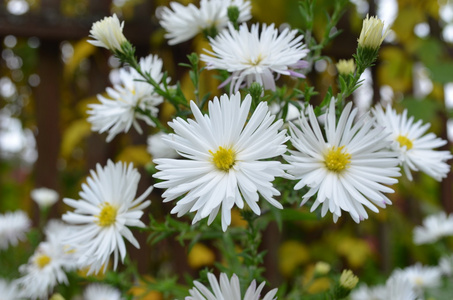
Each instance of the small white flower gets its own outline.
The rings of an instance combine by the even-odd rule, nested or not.
[[[417,294],[421,294],[422,290],[426,288],[433,288],[438,287],[441,283],[441,277],[442,273],[439,267],[424,266],[419,263],[411,266],[404,269],[398,269],[393,272],[392,276],[401,276],[403,279],[400,280],[408,280],[409,284],[413,286]]]
[[[277,76],[286,75],[300,77],[306,77],[303,75],[292,70],[308,67],[308,63],[301,60],[306,56],[309,51],[302,42],[303,35],[296,36],[298,31],[285,28],[280,34],[273,24],[269,26],[263,24],[260,32],[259,24],[252,25],[250,31],[245,23],[240,26],[239,32],[231,24],[214,39],[210,39],[210,43],[213,51],[205,50],[209,55],[201,54],[200,58],[207,63],[207,69],[219,69],[226,70],[231,73],[231,77],[221,85],[230,82],[231,91],[238,91],[245,81],[248,87],[254,82],[261,84],[266,89],[275,90],[275,81],[274,72]]]
[[[158,158],[175,158],[179,157],[179,154],[171,147],[163,141],[163,136],[164,138],[165,134],[166,133],[160,132],[157,133],[152,135],[148,137],[147,142],[148,145],[147,149],[148,151],[151,155],[153,159]]]
[[[91,177],[87,178],[87,184],[82,184],[82,190],[79,194],[81,199],[77,200],[66,198],[62,200],[68,205],[75,208],[75,212],[68,212],[62,216],[64,221],[77,225],[77,230],[66,238],[65,242],[75,249],[80,256],[79,261],[81,265],[90,267],[88,273],[97,272],[102,268],[105,272],[111,253],[115,254],[113,268],[116,269],[119,255],[124,260],[126,253],[125,238],[137,248],[141,248],[128,226],[146,227],[139,219],[144,214],[142,210],[150,204],[149,200],[142,202],[151,193],[152,187],[148,188],[140,197],[134,200],[140,176],[137,170],[133,168],[132,164],[127,165],[120,162],[115,164],[109,160],[103,169],[98,163],[95,172],[91,170]]]
[[[43,187],[44,188],[38,188],[31,191],[31,198],[38,204],[40,208],[50,207],[51,206],[57,202],[59,198],[59,195],[55,190]]]
[[[20,240],[24,240],[26,238],[25,233],[30,229],[31,222],[26,213],[22,211],[17,211],[13,212],[7,212],[4,214],[0,214],[0,250],[6,249],[11,245],[16,246]]]
[[[395,299],[414,300],[419,299],[416,290],[414,289],[414,285],[410,281],[404,274],[395,274],[388,279],[385,286],[385,291],[383,297],[380,299],[385,300]]]
[[[452,276],[453,274],[453,255],[449,255],[447,256],[443,256],[439,261],[439,268],[444,275],[448,276]]]
[[[121,23],[115,13],[110,17],[106,17],[103,19],[94,23],[90,31],[90,37],[95,40],[88,40],[88,42],[95,46],[99,47],[103,47],[108,49],[112,51],[118,51],[122,52],[121,45],[128,41],[123,34],[123,30],[124,22]]]
[[[185,159],[155,159],[156,167],[160,171],[152,176],[166,181],[155,184],[156,187],[168,189],[162,195],[166,202],[182,197],[171,212],[181,216],[189,212],[197,212],[192,223],[209,216],[208,225],[213,221],[221,208],[222,227],[225,232],[231,221],[231,210],[233,206],[244,207],[244,200],[255,214],[259,215],[261,211],[257,203],[260,195],[272,205],[278,208],[283,206],[272,197],[281,194],[273,187],[272,182],[276,176],[284,176],[284,165],[277,160],[267,160],[283,154],[286,150],[285,143],[288,139],[286,132],[277,130],[282,126],[282,119],[274,123],[275,116],[271,115],[265,102],[260,103],[247,122],[251,104],[251,96],[247,95],[241,104],[241,95],[238,93],[230,97],[224,95],[209,102],[209,115],[203,115],[195,103],[191,101],[191,107],[195,120],[184,120],[178,117],[169,123],[176,133],[164,136],[163,139]]]
[[[219,282],[212,273],[208,273],[208,278],[211,288],[211,290],[199,282],[194,280],[195,287],[189,290],[190,296],[186,297],[185,300],[203,300],[207,299],[212,300],[222,300],[226,299],[231,300],[274,300],[276,299],[277,288],[270,291],[261,299],[261,292],[265,284],[263,281],[257,288],[256,283],[254,279],[247,289],[243,298],[241,294],[239,279],[237,275],[233,274],[230,281],[225,273],[221,273]]]
[[[68,227],[60,221],[50,221],[45,230],[46,236],[46,241],[40,243],[34,253],[30,258],[27,264],[20,266],[19,270],[24,275],[15,281],[20,288],[20,296],[33,299],[47,299],[48,294],[52,291],[57,284],[68,283],[67,277],[65,272],[76,269],[76,265],[74,259],[74,254],[62,243],[62,239],[71,231]]]
[[[361,284],[359,287],[353,290],[352,291],[350,295],[351,300],[391,300],[385,298],[385,286],[381,285],[370,287],[365,284]]]
[[[379,48],[383,41],[389,33],[388,27],[383,33],[384,24],[379,18],[375,17],[371,17],[371,18],[367,15],[363,22],[362,29],[358,41],[359,47],[375,49]]]
[[[437,137],[432,132],[424,135],[430,126],[429,122],[423,125],[421,119],[414,123],[414,117],[407,118],[407,110],[404,110],[402,114],[397,114],[389,105],[384,113],[382,106],[376,106],[373,111],[378,123],[390,134],[388,138],[392,142],[391,149],[399,154],[400,163],[408,179],[412,180],[411,171],[422,171],[428,175],[439,181],[445,178],[451,167],[445,162],[452,157],[450,151],[440,151],[432,150],[446,144],[448,142]]]
[[[144,78],[134,69],[128,69],[122,68],[119,72],[119,77],[122,85],[115,85],[114,88],[107,88],[108,98],[98,94],[98,99],[102,102],[99,104],[90,104],[88,113],[89,115],[88,120],[92,125],[92,130],[101,133],[108,131],[107,142],[110,142],[115,136],[121,132],[127,132],[132,125],[141,135],[142,131],[137,119],[144,120],[149,126],[155,126],[155,123],[145,114],[146,112],[156,118],[158,111],[157,106],[163,102],[163,98],[154,92],[154,87],[148,83],[141,81]],[[142,58],[139,63],[143,72],[149,72],[151,77],[158,83],[163,79],[162,69],[163,63],[161,59],[154,55],[150,55],[145,58]],[[141,109],[141,112],[136,111]]]
[[[161,26],[167,31],[165,38],[169,39],[169,45],[174,45],[189,40],[202,31],[213,27],[219,32],[226,27],[229,20],[227,15],[228,7],[237,6],[239,13],[238,23],[247,22],[251,17],[251,8],[250,1],[238,0],[200,0],[200,9],[192,4],[185,6],[177,2],[170,2],[171,9],[167,7],[163,7],[161,13],[157,14],[159,17]]]
[[[4,300],[18,300],[22,298],[19,295],[19,291],[16,282],[9,282],[5,280],[0,278],[0,291],[1,299]]]
[[[422,244],[426,244],[433,243],[444,237],[449,236],[453,236],[453,213],[447,216],[445,212],[440,212],[440,213],[426,217],[423,221],[423,226],[417,226],[414,230],[414,243],[418,245]]]
[[[311,208],[312,212],[321,204],[321,215],[325,216],[328,210],[332,213],[335,223],[342,214],[342,210],[348,212],[356,223],[368,218],[364,205],[373,211],[378,212],[377,206],[384,207],[392,202],[383,193],[390,193],[394,191],[385,185],[395,184],[397,180],[391,177],[400,176],[397,166],[399,161],[391,151],[385,151],[390,142],[386,140],[388,134],[383,132],[382,128],[374,127],[374,122],[367,119],[367,115],[362,116],[354,125],[353,121],[357,114],[357,109],[352,110],[352,104],[348,103],[344,109],[337,123],[334,100],[332,100],[327,113],[323,134],[319,125],[312,106],[307,107],[308,118],[302,113],[299,123],[299,128],[290,122],[290,130],[292,138],[292,143],[296,150],[290,151],[291,156],[283,156],[294,167],[287,171],[300,181],[295,186],[296,191],[306,186],[310,189],[302,198],[302,205],[316,194],[316,198]]]
[[[121,296],[121,292],[117,289],[108,285],[102,284],[90,284],[85,290],[83,295],[83,299],[86,300],[104,300],[102,299],[111,300],[121,300],[125,299]]]

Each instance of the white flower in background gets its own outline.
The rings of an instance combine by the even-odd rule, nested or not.
[[[108,285],[102,284],[90,284],[85,290],[83,296],[83,300],[101,300],[105,299],[112,300],[121,300],[125,299],[121,296],[121,292],[117,289]]]
[[[263,281],[257,288],[256,283],[254,279],[247,289],[243,299],[241,295],[239,279],[237,275],[233,274],[230,281],[225,273],[221,273],[219,282],[212,273],[208,273],[208,279],[212,290],[209,289],[198,281],[194,281],[195,287],[189,290],[190,296],[186,297],[185,300],[203,300],[207,299],[212,300],[222,300],[226,299],[231,300],[274,300],[276,299],[277,288],[270,291],[261,299],[261,292],[265,284]]]
[[[59,198],[59,195],[55,190],[43,187],[44,188],[38,188],[31,191],[31,198],[38,204],[40,208],[50,207],[51,206],[57,202]]]
[[[238,23],[247,22],[251,17],[251,6],[250,1],[238,0],[200,0],[200,9],[192,4],[185,6],[177,2],[170,2],[170,8],[162,6],[162,10],[157,14],[160,20],[160,24],[167,32],[164,37],[168,39],[169,46],[184,42],[192,38],[202,31],[214,28],[219,32],[226,27],[229,21],[227,13],[230,6],[236,6],[239,12]]]
[[[122,52],[121,45],[128,41],[123,34],[123,30],[124,22],[121,23],[115,13],[110,17],[106,17],[103,19],[94,23],[90,31],[90,37],[95,40],[88,40],[88,42],[95,46],[99,47],[103,47],[108,49],[112,51],[117,51]]]
[[[426,288],[433,288],[437,287],[442,283],[441,278],[442,273],[439,267],[424,266],[419,263],[411,266],[404,269],[400,269],[396,270],[392,273],[391,277],[396,276],[401,276],[403,279],[400,280],[406,280],[413,286],[415,291],[419,294]]]
[[[381,285],[370,287],[365,284],[361,284],[359,287],[351,291],[350,298],[352,300],[391,300],[385,298],[385,286]]]
[[[384,23],[379,18],[375,17],[371,17],[371,18],[367,15],[363,22],[362,29],[358,40],[358,44],[360,47],[374,49],[378,49],[386,37],[390,33],[388,28],[383,32],[384,27]]]
[[[302,42],[303,35],[296,36],[299,30],[290,30],[286,27],[280,34],[273,24],[268,26],[264,24],[259,29],[259,24],[252,25],[250,31],[245,23],[240,26],[238,32],[231,24],[214,39],[209,39],[213,51],[205,50],[209,55],[201,54],[200,58],[207,63],[207,69],[222,69],[232,73],[229,79],[222,84],[222,86],[230,82],[230,92],[234,91],[237,92],[244,82],[249,86],[254,82],[261,84],[266,89],[275,90],[275,76],[285,75],[305,78],[303,74],[293,71],[293,69],[300,69],[308,67],[308,63],[301,60],[306,56],[309,51]]]
[[[4,214],[0,214],[0,250],[6,249],[11,245],[16,246],[20,240],[24,240],[26,238],[25,234],[29,229],[31,224],[30,220],[25,212],[19,210],[14,212],[7,212]]]
[[[388,279],[385,286],[385,291],[383,296],[385,296],[380,299],[385,300],[395,299],[414,300],[419,299],[416,291],[414,288],[414,286],[406,276],[402,274],[395,274]]]
[[[277,160],[267,160],[282,155],[286,150],[286,131],[278,131],[283,122],[279,120],[274,123],[275,116],[271,115],[265,102],[260,103],[248,121],[247,120],[250,110],[251,96],[247,95],[241,104],[241,95],[237,93],[229,97],[224,95],[209,102],[209,115],[203,115],[195,103],[191,101],[191,107],[195,120],[184,120],[178,117],[169,123],[176,133],[164,136],[163,139],[185,159],[155,159],[156,167],[160,171],[152,176],[165,181],[155,184],[155,187],[168,189],[163,193],[164,203],[182,197],[171,212],[181,216],[189,212],[197,212],[192,223],[209,216],[208,225],[213,221],[221,208],[222,227],[224,232],[231,223],[231,209],[235,205],[242,209],[245,201],[252,211],[259,216],[261,211],[257,203],[260,195],[276,208],[283,208],[273,197],[281,194],[273,187],[272,182],[276,176],[284,176],[284,165]]]
[[[447,276],[452,276],[453,274],[453,255],[449,255],[447,256],[443,256],[439,261],[439,268],[441,271],[441,273]]]
[[[46,235],[46,241],[40,243],[34,253],[30,258],[27,264],[20,266],[19,271],[24,275],[15,281],[19,287],[21,297],[25,297],[33,299],[47,299],[48,295],[54,288],[58,284],[67,284],[68,280],[65,272],[76,269],[75,254],[71,251],[63,244],[62,239],[71,231],[68,227],[60,221],[50,221],[46,227],[45,231]]]
[[[4,279],[0,278],[0,291],[1,299],[4,300],[17,300],[21,299],[19,295],[19,291],[17,285],[14,281],[12,282],[7,281]]]
[[[81,199],[77,200],[66,198],[62,200],[68,205],[75,208],[74,212],[68,212],[61,217],[68,223],[77,225],[77,230],[66,238],[65,242],[75,248],[80,257],[78,262],[83,266],[89,266],[88,273],[97,272],[102,268],[105,272],[111,253],[115,254],[113,268],[116,269],[119,255],[123,262],[126,254],[125,238],[137,248],[141,248],[128,226],[145,227],[144,223],[140,221],[144,209],[151,203],[143,200],[151,193],[152,187],[148,188],[140,197],[134,200],[140,176],[137,170],[133,168],[132,164],[127,165],[120,162],[115,164],[109,160],[103,169],[98,163],[95,172],[91,170],[91,177],[87,178],[87,184],[82,184],[82,190],[79,194]]]
[[[101,133],[108,131],[107,142],[110,142],[115,136],[121,132],[127,132],[132,125],[141,135],[142,131],[137,119],[145,121],[150,126],[156,126],[147,114],[157,117],[158,111],[157,106],[163,102],[163,98],[154,92],[154,87],[150,84],[139,80],[143,80],[143,77],[134,69],[130,68],[128,69],[122,68],[119,72],[119,78],[122,84],[116,85],[112,88],[107,88],[108,98],[98,94],[98,98],[101,103],[87,105],[92,109],[88,111],[89,116],[88,120],[92,125],[92,130]],[[163,64],[162,60],[154,55],[150,55],[145,58],[140,59],[140,67],[143,72],[149,72],[151,77],[158,83],[162,80],[163,76],[162,70]]]
[[[158,158],[175,158],[179,157],[179,154],[171,147],[166,143],[163,140],[164,135],[165,137],[165,133],[161,132],[152,135],[148,137],[147,142],[148,145],[147,149],[148,151],[151,155],[153,159]]]
[[[332,213],[335,223],[342,214],[342,210],[348,212],[356,223],[369,217],[364,206],[375,212],[379,212],[376,206],[383,207],[392,202],[382,193],[390,193],[394,191],[385,185],[397,184],[397,179],[391,177],[401,176],[397,168],[398,160],[391,151],[384,151],[390,143],[387,139],[387,134],[379,127],[374,127],[374,122],[367,119],[367,115],[362,116],[354,125],[353,121],[357,114],[357,109],[352,110],[352,104],[348,103],[343,110],[337,124],[334,101],[333,98],[327,112],[324,129],[325,137],[319,125],[312,106],[307,107],[308,118],[302,113],[299,123],[300,128],[290,122],[291,140],[296,150],[290,150],[291,156],[283,156],[294,167],[287,171],[300,181],[295,186],[296,191],[306,186],[310,189],[302,198],[301,206],[316,195],[311,212],[321,205],[321,215],[325,216],[328,210]]]
[[[448,142],[437,137],[432,132],[424,135],[430,126],[429,122],[423,125],[421,119],[414,123],[414,117],[407,118],[407,110],[404,110],[402,114],[398,114],[389,105],[384,113],[382,107],[378,105],[374,108],[373,112],[379,124],[384,127],[386,131],[390,133],[388,139],[392,142],[391,149],[399,154],[400,163],[408,179],[412,180],[411,171],[421,171],[439,181],[446,176],[451,167],[445,162],[452,157],[450,151],[440,151],[432,150],[446,144]]]
[[[433,243],[444,237],[449,236],[453,236],[453,213],[447,216],[445,212],[440,212],[440,213],[426,217],[423,221],[423,226],[417,226],[414,230],[414,243],[419,245]]]

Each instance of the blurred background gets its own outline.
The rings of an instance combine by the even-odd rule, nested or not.
[[[139,194],[154,182],[149,172],[152,158],[147,150],[147,136],[153,132],[152,127],[142,136],[132,130],[127,134],[120,134],[110,143],[105,142],[106,135],[91,132],[90,124],[86,121],[88,104],[97,102],[96,96],[118,80],[119,61],[106,50],[86,43],[92,23],[115,12],[124,23],[125,36],[136,46],[138,55],[159,54],[174,84],[179,79],[187,98],[191,99],[193,92],[187,69],[177,65],[187,61],[186,55],[192,52],[200,53],[208,45],[202,36],[169,48],[155,14],[159,6],[168,6],[169,0],[0,0],[0,213],[23,208],[38,223],[39,207],[30,199],[30,191],[41,186],[59,191],[60,196],[77,199],[81,184],[97,163],[104,164],[109,159],[133,162],[143,172]],[[352,98],[364,110],[377,102],[392,103],[397,110],[408,109],[410,115],[431,123],[431,131],[451,142],[443,148],[450,149],[453,136],[453,2],[445,0],[353,0],[337,27],[343,33],[323,51],[326,58],[316,62],[307,77],[307,83],[320,91],[320,97],[313,99],[314,103],[321,100],[329,86],[336,86],[336,61],[349,58],[355,52],[363,18],[368,14],[378,16],[393,30],[383,44],[376,66],[365,72],[363,85]],[[338,268],[352,268],[364,282],[377,282],[397,267],[420,261],[427,264],[437,262],[436,249],[429,245],[414,247],[411,231],[426,215],[440,211],[453,212],[452,175],[440,183],[422,174],[415,174],[413,183],[402,178],[391,198],[394,204],[378,214],[370,213],[370,219],[357,225],[346,216],[334,224],[330,218],[285,222],[281,232],[274,223],[265,231],[263,247],[269,250],[265,260],[267,277],[274,286],[294,278],[303,278],[319,260]],[[210,243],[199,243],[191,251],[170,238],[155,246],[146,248],[146,235],[142,235],[141,253],[130,247],[131,255],[140,261],[139,268],[141,272],[157,277],[163,272],[196,274],[197,270],[222,259]],[[302,24],[296,1],[252,0],[252,22],[263,22],[296,28]],[[325,11],[332,11],[333,0],[317,0],[314,37],[320,38],[326,23]],[[161,204],[159,191],[155,191],[149,211],[157,219],[162,218],[172,209],[173,203]],[[214,70],[202,75],[201,93],[210,91],[212,96],[218,94]],[[67,209],[60,200],[51,210],[50,217],[59,218]],[[164,105],[160,109],[160,118],[165,122],[171,118],[172,109]],[[326,286],[321,282],[312,289],[322,289]],[[198,1],[178,1],[185,4]],[[238,219],[233,225],[242,226]],[[8,271],[0,268],[0,274]]]

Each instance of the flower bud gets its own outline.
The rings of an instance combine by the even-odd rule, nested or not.
[[[375,17],[371,17],[370,19],[368,15],[363,21],[362,29],[359,37],[358,42],[359,47],[375,49],[378,49],[389,32],[388,28],[383,32],[384,23],[379,19]]]
[[[103,47],[108,49],[113,52],[117,51],[121,53],[123,52],[122,45],[128,41],[123,34],[123,30],[124,22],[121,23],[115,13],[112,17],[106,17],[102,20],[95,22],[92,26],[90,31],[90,35],[94,40],[87,41],[97,47]]]
[[[31,191],[31,198],[37,203],[40,208],[44,208],[49,207],[56,203],[57,202],[59,198],[59,194],[54,190],[47,188],[42,187],[44,188],[41,188],[35,189]]]
[[[346,60],[344,59],[340,59],[336,65],[338,72],[341,75],[348,76],[346,75],[353,74],[355,71],[355,64],[353,59]]]
[[[357,284],[359,280],[357,276],[355,276],[353,272],[350,270],[343,270],[342,275],[341,273],[340,279],[339,281],[341,286],[345,288],[350,290],[354,289]]]
[[[329,273],[331,268],[330,264],[327,263],[322,261],[318,261],[315,266],[315,270],[314,270],[316,275],[320,275],[321,276],[325,275]]]

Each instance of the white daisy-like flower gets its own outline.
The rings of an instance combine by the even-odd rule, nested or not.
[[[395,274],[388,279],[385,286],[385,291],[382,300],[395,299],[414,300],[419,299],[416,291],[414,288],[414,286],[406,276],[402,274]]]
[[[166,133],[160,132],[157,133],[152,135],[148,137],[147,141],[148,147],[147,146],[148,153],[150,153],[153,159],[158,158],[175,158],[179,157],[179,155],[175,150],[175,149],[171,147],[163,141],[163,136],[164,138],[165,134]]]
[[[40,208],[50,207],[51,206],[57,202],[59,198],[59,195],[55,190],[43,187],[44,188],[38,188],[31,191],[31,198],[38,204]]]
[[[441,271],[442,274],[448,276],[452,276],[453,274],[453,255],[446,255],[448,256],[443,256],[440,258],[438,266]]]
[[[190,296],[185,297],[185,300],[222,300],[226,299],[231,300],[273,300],[277,299],[276,294],[278,289],[274,289],[270,291],[261,299],[261,292],[265,284],[263,281],[257,288],[256,283],[254,279],[247,289],[244,297],[242,297],[240,288],[239,277],[234,273],[230,280],[225,273],[221,273],[219,282],[213,273],[208,273],[208,278],[211,288],[211,290],[199,282],[194,280],[195,287],[189,290]]]
[[[300,181],[295,186],[296,191],[304,187],[309,187],[308,192],[303,196],[301,205],[305,204],[310,198],[316,195],[311,211],[322,205],[321,213],[323,217],[329,210],[332,214],[335,223],[341,215],[342,210],[348,212],[356,223],[368,218],[365,206],[375,212],[379,212],[376,206],[383,207],[392,202],[382,193],[390,193],[394,192],[387,185],[396,184],[397,180],[391,177],[400,176],[398,166],[398,160],[393,152],[385,150],[390,143],[387,139],[387,134],[380,128],[374,126],[375,122],[367,120],[368,116],[364,115],[353,125],[353,121],[357,114],[357,109],[352,109],[352,104],[348,103],[343,110],[337,124],[334,102],[333,98],[326,115],[324,133],[320,127],[311,105],[306,110],[308,117],[302,114],[299,122],[300,129],[290,121],[291,141],[296,150],[290,151],[291,156],[283,156],[294,167],[287,171]]]
[[[66,198],[62,200],[68,205],[75,208],[74,212],[68,212],[61,217],[68,223],[77,225],[77,230],[66,238],[65,242],[74,247],[80,256],[79,263],[83,266],[89,266],[88,273],[97,272],[102,268],[105,272],[111,254],[114,253],[114,264],[112,268],[116,269],[119,255],[124,261],[126,253],[126,247],[123,237],[137,248],[141,248],[128,226],[145,227],[144,223],[140,221],[144,209],[150,204],[149,200],[143,201],[151,193],[152,187],[148,188],[141,196],[134,200],[140,178],[140,174],[132,165],[119,162],[115,164],[109,160],[103,169],[98,163],[95,172],[91,170],[91,177],[87,178],[87,184],[82,184],[82,190],[79,194],[81,199],[77,200]]]
[[[46,236],[46,241],[40,243],[34,253],[30,258],[27,264],[20,266],[19,271],[24,275],[15,281],[19,287],[21,297],[25,297],[33,299],[47,299],[48,295],[54,288],[58,284],[68,284],[67,276],[65,272],[76,269],[75,254],[71,251],[63,244],[62,239],[71,231],[68,227],[60,221],[50,221],[45,230]]]
[[[121,294],[121,292],[117,289],[111,286],[103,284],[90,284],[85,290],[83,295],[83,299],[86,300],[122,300],[124,299]]]
[[[142,130],[138,123],[138,119],[145,121],[149,126],[156,126],[147,114],[157,117],[158,111],[157,105],[163,102],[163,98],[154,92],[154,87],[148,83],[141,81],[144,78],[134,69],[130,68],[128,69],[122,68],[119,72],[119,77],[121,84],[106,89],[109,98],[99,95],[98,98],[101,103],[87,105],[92,109],[88,111],[89,116],[88,120],[92,125],[92,130],[101,133],[108,131],[107,142],[110,142],[115,136],[121,132],[127,132],[132,125],[141,134]],[[140,67],[143,72],[149,72],[150,76],[158,83],[162,81],[163,75],[162,71],[163,63],[159,56],[150,55],[145,58],[140,59]]]
[[[4,214],[0,214],[0,250],[7,249],[10,245],[15,246],[17,245],[19,241],[26,239],[25,233],[29,230],[31,224],[30,220],[25,212],[19,210],[14,212],[7,212]]]
[[[392,141],[391,149],[399,154],[400,163],[408,179],[412,180],[411,171],[421,171],[439,181],[445,178],[451,167],[445,162],[453,157],[449,151],[440,151],[432,150],[446,144],[447,141],[438,138],[432,133],[425,134],[430,126],[429,122],[423,125],[421,120],[415,122],[413,117],[408,118],[406,109],[400,115],[388,105],[385,112],[379,105],[374,108],[373,112],[379,124],[384,127],[386,131],[390,133],[389,140]]]
[[[385,297],[385,286],[383,285],[379,285],[371,287],[370,287],[365,284],[361,284],[359,287],[351,291],[350,298],[352,300],[387,300]]]
[[[426,217],[423,221],[423,226],[417,226],[414,230],[414,243],[418,245],[422,244],[426,244],[433,243],[444,237],[449,236],[453,236],[453,214],[448,215],[444,212],[440,212],[440,213]]]
[[[282,155],[286,150],[285,142],[289,139],[285,130],[278,131],[284,121],[280,120],[274,122],[275,116],[271,115],[265,102],[260,103],[248,121],[251,102],[251,96],[247,95],[241,104],[241,96],[238,92],[230,97],[224,95],[209,102],[209,115],[203,115],[193,100],[190,105],[195,119],[186,121],[178,117],[168,124],[174,129],[175,133],[162,138],[185,159],[155,159],[156,167],[160,171],[152,176],[165,181],[155,184],[156,187],[168,189],[163,193],[164,203],[182,196],[171,212],[181,216],[189,212],[197,212],[192,223],[209,216],[208,224],[212,223],[221,208],[222,227],[224,232],[231,223],[231,209],[235,204],[240,208],[244,208],[244,200],[255,214],[260,215],[260,208],[257,203],[260,195],[276,208],[283,208],[273,197],[281,194],[273,187],[272,182],[276,176],[284,176],[284,165],[277,160],[266,160]]]
[[[165,7],[157,14],[160,20],[160,24],[167,32],[164,37],[168,39],[169,45],[174,45],[189,40],[201,32],[214,28],[219,32],[226,27],[229,21],[227,12],[229,6],[236,6],[239,12],[238,23],[247,22],[251,17],[251,6],[250,1],[238,0],[201,0],[199,8],[192,4],[185,6],[177,2],[171,2],[170,5],[171,8]]]
[[[232,73],[229,79],[222,84],[222,86],[230,82],[230,90],[237,92],[244,82],[249,86],[254,82],[261,84],[266,89],[275,90],[275,76],[286,75],[298,77],[306,77],[302,74],[294,71],[294,69],[300,69],[308,67],[308,63],[302,60],[306,56],[309,51],[302,42],[303,35],[297,35],[298,30],[290,30],[286,27],[280,34],[273,24],[268,26],[265,24],[261,25],[261,31],[259,23],[252,25],[250,31],[245,23],[240,26],[239,30],[235,29],[232,24],[228,24],[228,28],[223,31],[214,39],[210,39],[210,44],[213,51],[205,50],[209,55],[201,54],[200,59],[207,63],[207,69],[222,69]]]
[[[411,266],[404,269],[397,269],[392,273],[391,277],[395,276],[399,276],[404,279],[400,280],[408,280],[409,284],[413,286],[417,294],[421,294],[422,290],[426,288],[433,288],[438,287],[441,283],[441,277],[442,273],[439,267],[424,266],[419,263],[416,264]]]
[[[15,281],[10,282],[4,279],[0,278],[0,291],[1,299],[4,300],[18,300],[22,298],[18,295],[19,293],[18,287]]]
[[[94,23],[90,31],[90,37],[95,40],[88,40],[88,42],[95,46],[100,47],[106,48],[112,51],[118,51],[122,52],[121,45],[127,41],[123,33],[124,22],[121,23],[115,13],[113,16],[107,17],[101,20]]]

